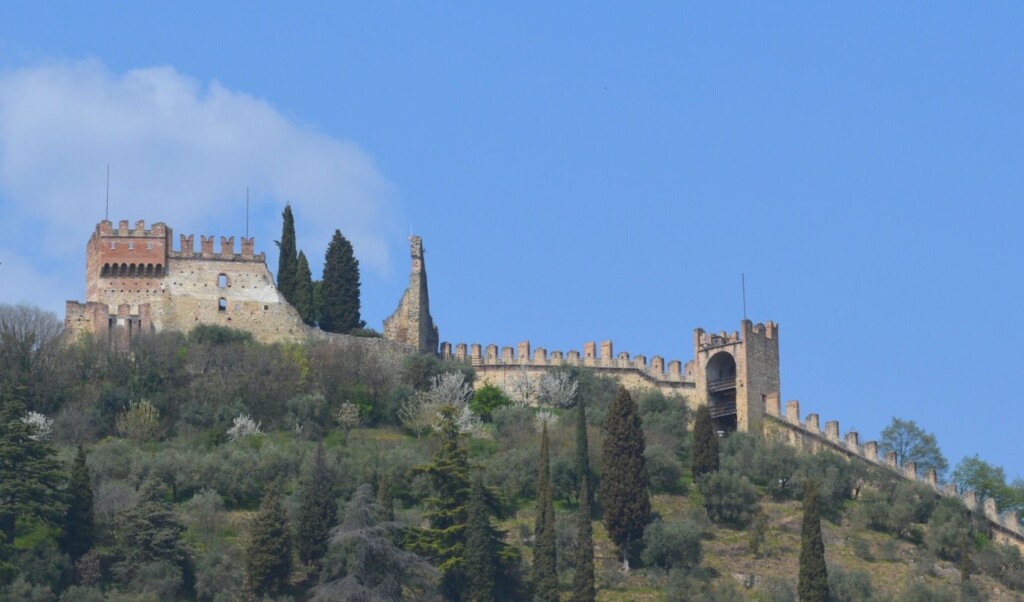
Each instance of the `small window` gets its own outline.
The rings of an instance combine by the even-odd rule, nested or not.
[[[112,241],[111,244],[111,249],[115,249],[117,248],[117,244],[116,241]]]
[[[241,308],[240,303],[236,303],[234,306],[234,310],[236,311],[240,311]]]
[[[220,298],[219,301],[219,311],[224,312],[227,310],[227,302],[225,298]]]
[[[227,275],[222,273],[218,276],[217,283],[218,288],[225,288],[229,286],[229,283]]]
[[[128,245],[128,250],[132,251],[133,249],[134,251],[134,244],[133,242],[129,242]]]
[[[146,249],[148,250],[152,250],[153,248],[153,243],[151,242],[147,242],[146,245]]]

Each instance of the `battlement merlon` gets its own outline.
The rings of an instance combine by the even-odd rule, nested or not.
[[[169,251],[169,256],[178,259],[202,259],[263,262],[264,264],[266,257],[264,252],[255,253],[255,237],[241,237],[241,253],[235,253],[234,236],[228,237],[220,236],[221,244],[220,253],[214,253],[215,236],[200,235],[201,252],[196,254],[195,247],[195,234],[186,235],[180,233],[180,251]]]
[[[113,223],[109,220],[103,220],[97,224],[91,239],[119,237],[134,238],[169,238],[171,234],[171,229],[161,222],[154,223],[149,230],[145,229],[145,220],[137,220],[134,228],[129,228],[129,220],[121,220],[115,230]]]
[[[702,328],[694,328],[694,341],[695,351],[701,351],[723,346],[734,345],[757,338],[774,341],[777,343],[779,324],[769,321],[762,323],[753,323],[749,320],[742,320],[741,325],[741,331],[733,331],[727,334],[723,331],[716,334],[707,332]]]

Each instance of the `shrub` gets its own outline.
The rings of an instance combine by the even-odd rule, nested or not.
[[[689,569],[700,564],[702,552],[701,542],[702,530],[699,524],[688,521],[665,521],[659,518],[647,526],[644,532],[641,559],[645,566],[657,567],[664,569],[680,568]]]
[[[841,565],[829,563],[828,574],[830,597],[831,602],[870,602],[873,598],[873,588],[870,576],[866,571],[854,569],[846,570]]]
[[[954,561],[959,560],[961,543],[964,530],[971,531],[972,524],[967,517],[967,511],[959,499],[946,497],[939,501],[928,522],[928,529],[925,538],[925,543],[928,550],[941,558]],[[973,534],[969,535],[973,538]]]
[[[683,475],[683,468],[677,456],[660,444],[653,444],[646,447],[645,453],[646,463],[649,475],[651,491],[657,493],[671,493],[680,491],[680,481]],[[645,422],[645,432],[647,426]]]
[[[227,435],[230,441],[237,441],[246,437],[262,434],[261,428],[261,423],[254,421],[248,414],[239,414],[233,421],[232,427],[227,430]]]
[[[155,439],[158,433],[160,416],[158,411],[148,400],[142,400],[138,402],[132,402],[129,406],[117,419],[116,428],[118,434],[127,439],[138,442],[145,442]]]
[[[745,477],[725,472],[716,472],[705,476],[700,482],[700,489],[704,497],[704,504],[709,518],[716,523],[735,528],[742,528],[748,525],[753,516],[758,510],[758,497],[756,489]]]

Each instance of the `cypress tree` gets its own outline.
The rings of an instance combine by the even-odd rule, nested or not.
[[[572,602],[591,602],[595,601],[593,531],[591,519],[591,504],[592,494],[586,422],[585,403],[582,397],[578,403],[576,415],[576,468],[579,475],[580,485],[578,496],[579,504],[577,515],[577,544],[574,561],[573,593],[571,598]]]
[[[533,561],[533,572],[535,593],[534,600],[541,602],[558,601],[557,554],[556,550],[555,521],[552,490],[550,480],[550,466],[547,424],[543,423],[542,428],[540,457],[538,475],[537,510],[535,525],[535,537]]]
[[[364,326],[365,322],[360,319],[360,278],[358,261],[354,256],[352,244],[336,229],[326,252],[322,282],[322,301],[320,325],[323,330],[330,332],[347,333]]]
[[[322,443],[314,453],[309,479],[304,484],[300,494],[300,508],[297,527],[298,548],[300,560],[307,565],[318,566],[327,551],[329,532],[336,522],[338,508],[334,493],[334,479],[326,463]]]
[[[314,303],[313,284],[312,277],[307,258],[304,253],[300,251],[298,255],[296,271],[294,300],[293,304],[302,319],[306,324],[311,326],[316,323],[316,309]]]
[[[281,593],[288,581],[292,568],[291,548],[287,518],[280,494],[275,488],[268,488],[262,500],[261,507],[250,528],[250,539],[245,552],[245,562],[247,585],[251,592],[259,596],[276,595]]]
[[[69,484],[67,491],[68,506],[64,518],[63,550],[74,560],[78,559],[92,547],[94,540],[94,517],[93,494],[90,482],[90,476],[86,463],[86,453],[80,444],[70,473]]]
[[[379,479],[376,501],[379,506],[379,510],[377,518],[379,522],[391,522],[395,520],[394,509],[394,499],[390,477],[384,475]]]
[[[692,463],[692,474],[695,481],[704,475],[718,471],[719,467],[719,441],[713,426],[709,409],[706,405],[702,405],[696,410],[693,434],[694,440]]]
[[[798,598],[801,602],[827,602],[829,595],[828,579],[818,504],[818,483],[812,480],[805,483],[803,506],[804,512],[801,533],[801,547],[799,559]]]
[[[290,204],[287,204],[282,214],[283,222],[281,239],[278,243],[279,251],[279,262],[277,276],[278,290],[288,302],[294,305],[295,301],[296,279],[296,273],[298,261],[296,249],[296,238],[294,220]]]
[[[479,475],[473,481],[472,491],[469,502],[466,536],[466,564],[467,586],[465,599],[469,602],[489,602],[495,599],[495,575],[497,560],[493,534],[486,502],[486,494],[481,479]]]
[[[609,408],[604,422],[605,438],[603,442],[600,497],[604,510],[604,524],[611,540],[617,545],[622,556],[624,569],[629,571],[629,543],[639,540],[651,518],[651,508],[648,490],[649,479],[644,456],[645,446],[642,422],[637,406],[625,388],[621,387]]]

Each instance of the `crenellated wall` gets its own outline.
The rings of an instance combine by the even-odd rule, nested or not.
[[[240,252],[236,252],[235,237],[221,236],[219,250],[215,250],[215,236],[200,235],[200,251],[195,250],[195,235],[180,235],[180,250],[172,249],[172,229],[159,222],[147,230],[141,219],[130,229],[128,220],[122,220],[117,229],[107,220],[99,223],[87,244],[86,261],[86,303],[68,301],[66,323],[69,333],[90,332],[116,340],[122,330],[133,333],[131,318],[122,317],[126,306],[129,316],[147,315],[146,324],[138,321],[138,327],[154,331],[173,329],[187,332],[198,324],[216,324],[248,330],[261,342],[302,341],[312,335],[294,308],[278,293],[263,253],[255,254],[255,239],[242,237]]]
[[[661,356],[655,356],[649,360],[643,355],[630,356],[628,352],[613,353],[613,341],[605,340],[598,346],[596,342],[585,342],[582,352],[575,350],[564,352],[532,347],[529,341],[520,342],[516,347],[460,343],[455,345],[444,341],[440,346],[440,359],[468,364],[474,367],[478,382],[485,382],[498,386],[505,385],[508,379],[523,372],[538,377],[551,368],[565,366],[575,366],[591,368],[597,373],[613,377],[628,388],[636,389],[651,388],[659,390],[667,395],[682,395],[692,404],[693,379],[680,360],[665,361]]]
[[[792,445],[810,451],[825,449],[842,454],[857,461],[863,461],[890,469],[899,476],[926,484],[932,488],[938,495],[959,498],[971,511],[981,511],[991,525],[995,540],[1014,545],[1024,551],[1024,528],[1020,523],[1016,512],[999,512],[994,499],[987,498],[979,505],[976,494],[970,490],[959,494],[951,482],[940,486],[934,468],[921,473],[914,462],[898,463],[894,451],[879,457],[879,444],[875,441],[861,442],[857,431],[849,431],[841,436],[839,421],[825,421],[823,430],[819,414],[812,413],[801,419],[800,402],[796,400],[787,401],[783,409],[778,395],[770,395],[764,401],[764,434],[769,437],[777,436]]]

